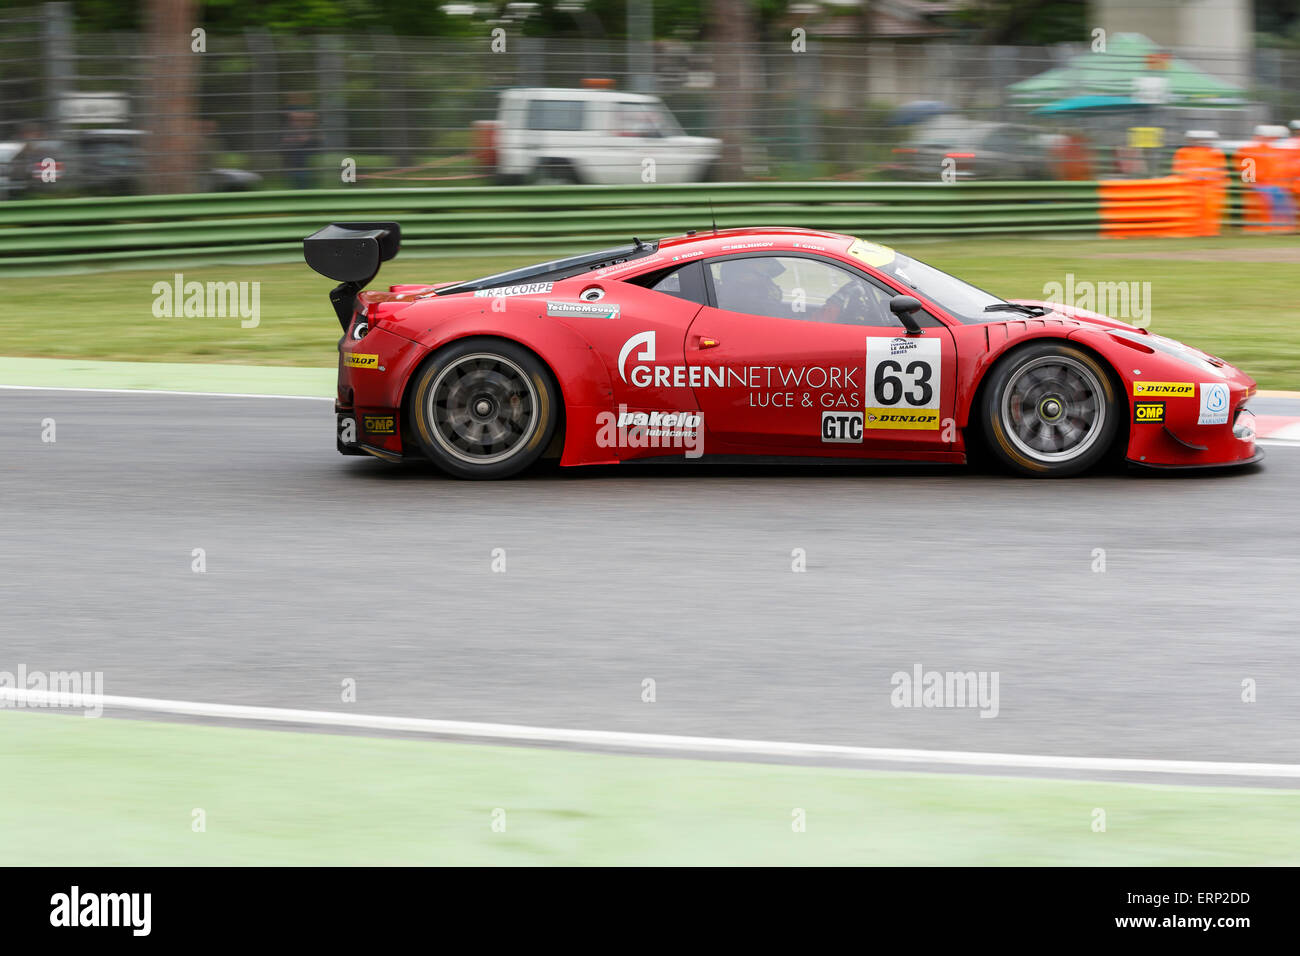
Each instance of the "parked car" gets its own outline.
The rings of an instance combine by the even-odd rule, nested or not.
[[[480,125],[480,151],[490,164],[499,182],[620,184],[642,182],[679,183],[710,179],[722,146],[718,139],[687,135],[659,97],[599,88],[520,88],[501,92],[497,118],[491,126]]]
[[[1032,180],[1053,178],[1050,152],[1051,136],[1032,126],[975,120],[953,115],[944,115],[920,124],[905,144],[893,150],[893,160],[884,171],[896,178],[910,180],[939,180],[947,169],[957,180]]]

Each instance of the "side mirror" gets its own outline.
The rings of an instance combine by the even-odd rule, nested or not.
[[[922,329],[914,314],[922,309],[922,304],[914,297],[906,295],[897,295],[890,300],[890,311],[895,314],[906,328],[909,335],[917,335],[922,334]]]

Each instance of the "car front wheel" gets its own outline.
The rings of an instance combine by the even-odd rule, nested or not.
[[[983,394],[981,418],[990,449],[999,460],[1021,474],[1044,477],[1064,477],[1090,470],[1105,457],[1113,443],[1119,423],[1119,402],[1111,376],[1091,354],[1066,344],[1046,341],[1018,350],[998,364]]]

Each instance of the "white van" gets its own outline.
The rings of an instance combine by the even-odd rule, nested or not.
[[[710,177],[721,152],[720,140],[686,135],[659,97],[601,89],[529,88],[502,91],[497,119],[491,131],[489,150],[493,155],[498,182],[617,184],[644,182],[675,183],[703,181]]]

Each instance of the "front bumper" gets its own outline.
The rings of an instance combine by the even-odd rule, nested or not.
[[[1159,469],[1218,468],[1253,464],[1262,460],[1264,456],[1255,439],[1254,415],[1244,405],[1237,408],[1226,423],[1214,425],[1198,425],[1192,411],[1184,410],[1181,416],[1172,414],[1159,423],[1134,423],[1131,428],[1127,460],[1134,465]]]
[[[1129,459],[1129,463],[1139,467],[1165,471],[1170,470],[1191,470],[1233,468],[1239,466],[1256,464],[1264,459],[1266,453],[1261,449],[1257,449],[1254,455],[1248,458],[1225,462],[1217,462],[1182,464],[1163,464],[1142,462]]]

